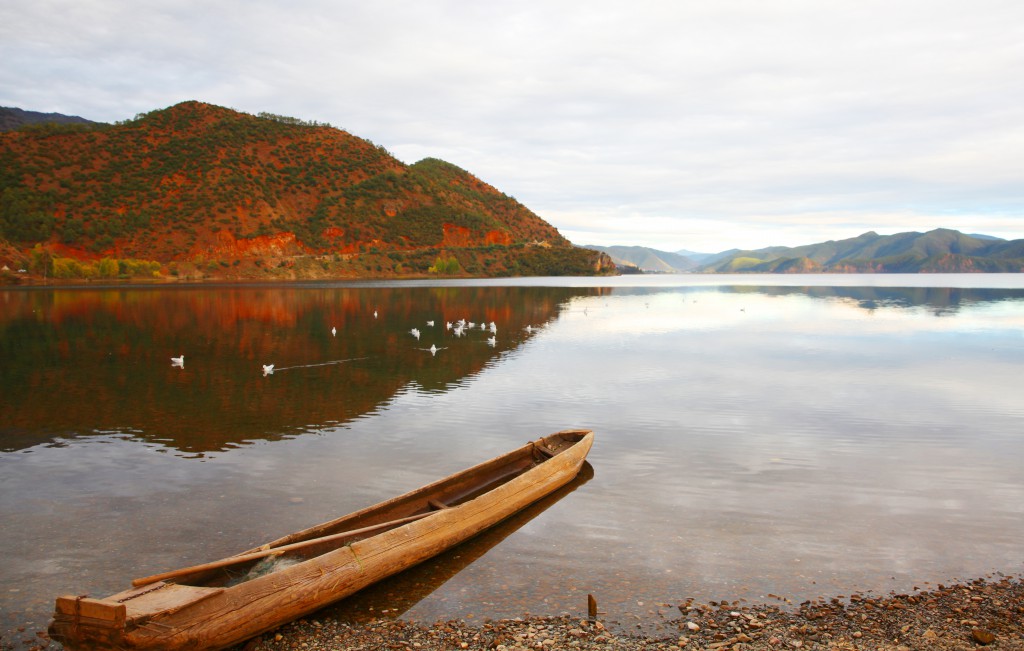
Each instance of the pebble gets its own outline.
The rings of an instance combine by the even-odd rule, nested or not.
[[[430,624],[383,618],[355,624],[318,614],[317,619],[301,619],[255,639],[231,651],[339,651],[343,650],[386,651],[448,651],[462,649],[474,651],[664,651],[670,649],[732,651],[855,651],[963,651],[988,645],[999,651],[1024,651],[1024,584],[1020,579],[1004,578],[993,582],[980,579],[956,589],[941,587],[930,592],[867,599],[859,595],[844,604],[837,599],[793,605],[733,605],[729,608],[687,602],[679,613],[700,614],[701,624],[684,617],[661,622],[662,633],[643,635],[627,632],[630,628],[611,619],[592,621],[577,616],[537,617],[477,621],[453,620]],[[985,622],[966,629],[964,622]],[[987,596],[982,602],[971,598],[980,594]]]
[[[988,630],[979,628],[974,628],[972,631],[972,636],[974,640],[980,644],[985,645],[992,644],[995,640],[995,634]]]

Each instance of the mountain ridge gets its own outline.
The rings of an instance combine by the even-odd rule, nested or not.
[[[69,124],[96,125],[100,123],[77,116],[71,116],[58,113],[46,113],[34,111],[29,111],[14,107],[0,107],[0,132],[16,130],[28,126],[50,124]]]
[[[1,259],[44,275],[74,278],[103,259],[151,261],[163,272],[191,279],[236,278],[413,277],[431,275],[544,275],[608,273],[614,269],[609,258],[572,245],[554,227],[519,202],[455,165],[431,157],[407,166],[384,148],[335,127],[262,113],[256,116],[192,100],[112,125],[97,123],[43,123],[0,134],[0,241]]]
[[[1024,240],[1010,240],[980,233],[967,234],[948,228],[937,228],[926,232],[909,231],[884,236],[871,230],[843,240],[791,247],[776,246],[753,250],[730,249],[719,253],[701,253],[685,250],[670,252],[642,247],[584,245],[588,248],[607,253],[615,264],[635,268],[637,272],[672,273],[836,273],[900,272],[904,273],[935,272],[1024,272]]]
[[[882,236],[872,230],[855,237],[793,247],[775,246],[752,250],[731,249],[717,253],[702,253],[686,250],[670,252],[639,246],[585,246],[608,254],[616,264],[635,268],[638,272],[659,273],[858,273],[1001,272],[1024,272],[1024,240],[1009,240],[982,234],[965,234],[952,229],[939,228],[923,233],[913,231]]]
[[[988,236],[980,238],[951,229],[938,228],[923,233],[914,231],[887,235],[869,231],[856,237],[794,247],[771,247],[755,250],[739,251],[701,267],[700,272],[755,273],[908,273],[1024,272],[1024,240],[1005,240]]]
[[[640,246],[628,246],[624,245],[606,246],[593,245],[587,244],[582,247],[608,254],[616,265],[621,268],[633,268],[640,272],[672,273],[692,271],[698,267],[699,263],[689,256]]]

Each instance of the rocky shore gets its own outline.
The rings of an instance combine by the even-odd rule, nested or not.
[[[380,650],[415,651],[485,650],[494,651],[603,650],[689,650],[772,651],[799,649],[906,651],[926,650],[955,651],[984,648],[1003,651],[1024,651],[1024,583],[1021,578],[997,577],[907,594],[895,594],[882,598],[855,594],[825,602],[808,602],[792,608],[723,602],[664,604],[677,613],[660,627],[664,634],[639,636],[627,633],[611,622],[570,616],[505,619],[471,624],[460,620],[423,624],[381,618],[357,625],[317,616],[302,619],[243,644],[237,651],[331,650],[372,651]]]

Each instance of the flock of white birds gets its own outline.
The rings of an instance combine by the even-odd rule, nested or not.
[[[497,325],[494,321],[477,323],[463,319],[455,322],[446,322],[445,327],[454,337],[460,338],[477,329],[484,332],[489,332],[490,336],[485,341],[491,348],[496,346]],[[184,354],[177,357],[171,357],[172,367],[184,368]],[[275,363],[261,365],[264,376],[271,375],[275,372]],[[428,348],[421,348],[420,350],[429,351],[433,357],[440,351],[447,347],[437,347],[435,343]],[[419,328],[413,327],[409,332],[418,342],[421,338],[422,334]],[[435,320],[427,320],[426,327],[435,327]],[[525,331],[529,333],[536,329],[527,324]],[[337,336],[337,328],[332,326],[331,331],[332,336]],[[373,313],[374,319],[379,318],[376,309]],[[280,368],[276,370],[284,370]]]
[[[460,338],[466,335],[468,332],[476,329],[478,324],[464,319],[455,322],[446,322],[446,331],[451,332],[455,337]],[[486,341],[489,346],[496,347],[496,339],[497,327],[495,321],[488,323],[479,323],[479,329],[485,332],[489,331],[491,335]],[[434,356],[439,350],[445,350],[445,347],[439,348],[433,343],[430,348],[424,348],[420,349],[430,352]],[[421,331],[415,327],[410,330],[410,334],[418,340],[421,338]],[[436,321],[431,320],[426,322],[427,327],[434,327]]]

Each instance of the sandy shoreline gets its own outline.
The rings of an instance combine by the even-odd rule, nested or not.
[[[673,605],[678,616],[662,624],[663,635],[634,636],[599,617],[593,622],[582,616],[532,617],[469,623],[459,620],[423,624],[382,618],[356,625],[314,615],[284,626],[238,647],[239,651],[407,649],[413,651],[451,650],[456,649],[510,651],[565,649],[695,649],[745,651],[793,649],[867,649],[888,651],[993,649],[1024,651],[1024,583],[1021,578],[995,577],[908,594],[895,594],[882,598],[852,594],[848,599],[805,603],[789,611],[776,606],[720,602],[698,603],[687,600]]]

